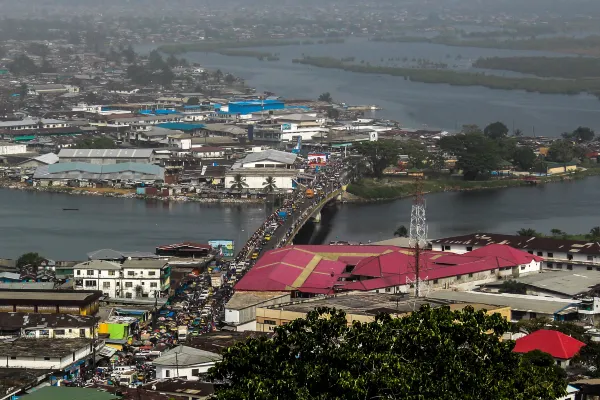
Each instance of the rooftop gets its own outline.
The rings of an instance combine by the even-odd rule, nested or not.
[[[449,245],[456,244],[468,246],[486,246],[492,244],[505,244],[517,249],[532,250],[542,250],[566,253],[600,254],[600,243],[593,241],[580,241],[559,239],[540,237],[529,237],[489,233],[476,233],[473,234],[436,239],[431,241],[432,243]]]
[[[138,258],[159,258],[155,254],[148,252],[128,251],[124,251],[126,252],[110,249],[102,249],[87,253],[88,259],[91,260],[118,260],[125,259],[129,257],[133,259]]]
[[[536,296],[509,294],[495,294],[467,291],[468,292],[450,291],[437,291],[429,294],[429,298],[454,302],[470,302],[510,307],[511,310],[540,313],[541,314],[555,314],[568,308],[572,305],[576,305],[580,301],[567,299],[561,299]]]
[[[225,349],[240,341],[244,341],[250,338],[265,337],[271,336],[271,333],[264,332],[246,331],[239,332],[235,331],[220,331],[218,332],[212,332],[193,337],[191,339],[190,345],[193,347],[214,353],[220,353]]]
[[[47,290],[12,290],[0,290],[0,304],[39,304],[43,303],[76,305],[83,304],[88,304],[99,299],[103,293],[99,291],[69,291]]]
[[[153,153],[154,149],[68,149],[62,148],[57,156],[60,158],[150,158]]]
[[[76,269],[102,270],[121,270],[121,265],[110,261],[98,260],[89,260],[91,261],[86,261],[75,265],[73,268]]]
[[[141,260],[135,259],[128,259],[124,261],[123,266],[124,269],[132,268],[137,269],[160,269],[166,266],[168,262],[167,260],[159,259],[145,259]]]
[[[75,338],[77,339],[43,339],[21,338],[0,341],[0,353],[4,356],[27,357],[34,357],[39,356],[55,358],[61,358],[69,355],[85,347],[90,345],[91,341],[87,339]]]
[[[153,361],[153,365],[172,366],[178,366],[183,367],[201,364],[214,363],[220,361],[222,357],[218,354],[186,346],[180,345],[166,352],[161,356]]]
[[[64,314],[46,314],[34,313],[12,312],[0,312],[0,330],[14,330],[24,328],[67,328],[90,327],[96,323],[96,318],[91,316],[87,316]]]
[[[79,400],[83,399],[90,400],[106,400],[119,399],[119,397],[104,390],[100,390],[92,388],[57,386],[46,386],[22,397],[23,399],[30,400]]]
[[[214,387],[212,383],[185,380],[183,379],[169,379],[167,380],[161,380],[149,383],[144,387],[147,389],[151,389],[160,392],[177,393],[177,394],[193,396],[193,397],[208,396],[214,393]]]
[[[290,153],[271,149],[259,152],[250,153],[242,160],[242,164],[259,162],[268,160],[287,164],[293,164],[297,158],[297,154]]]
[[[550,271],[512,279],[516,281],[532,287],[547,291],[570,296],[575,296],[579,294],[588,292],[593,287],[600,284],[600,272],[596,271],[572,271],[567,270],[563,271]],[[486,284],[486,286],[500,286],[503,282],[494,282]]]
[[[517,339],[513,351],[520,353],[526,353],[535,350],[539,350],[549,354],[556,358],[565,360],[570,359],[576,355],[585,344],[584,343],[558,331],[541,329],[523,337]]]
[[[251,291],[247,292],[243,291],[235,291],[233,295],[227,303],[226,306],[227,309],[238,310],[246,309],[246,308],[261,304],[272,299],[289,295],[289,292],[269,292]]]

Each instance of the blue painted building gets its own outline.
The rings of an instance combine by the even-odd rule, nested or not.
[[[263,111],[267,112],[271,110],[281,110],[285,108],[284,100],[272,99],[267,99],[263,100],[237,101],[228,102],[228,113],[233,114],[237,114],[244,115],[252,113],[259,113]],[[217,105],[214,106],[217,108]]]

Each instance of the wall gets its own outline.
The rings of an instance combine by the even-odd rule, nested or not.
[[[210,368],[216,364],[212,362],[210,363],[198,364],[191,366],[182,367],[170,366],[156,365],[156,379],[162,379],[178,377],[183,378],[184,376],[186,380],[198,380],[199,377],[193,376],[193,370],[197,369],[199,374],[203,374],[207,373]],[[166,374],[169,373],[169,376]]]
[[[5,155],[20,154],[25,153],[27,152],[26,147],[26,145],[2,145],[4,146],[0,146],[0,155]]]
[[[86,345],[78,350],[62,358],[56,357],[52,357],[45,361],[43,353],[35,357],[17,357],[15,360],[11,359],[10,355],[0,355],[0,366],[8,368],[48,369],[63,369],[65,368],[74,362],[92,354],[91,345]]]
[[[248,186],[245,188],[250,189],[258,189],[262,190],[264,186],[265,179],[269,176],[274,178],[275,183],[278,189],[292,189],[293,187],[292,182],[293,180],[291,176],[277,176],[277,172],[272,169],[265,170],[265,174],[261,176],[245,176],[245,181]],[[225,177],[225,187],[229,189],[234,182],[236,173],[235,170],[228,172]]]
[[[80,328],[72,327],[70,328],[59,328],[37,329],[26,330],[25,337],[33,339],[36,338],[55,338],[59,339],[74,338],[80,338],[80,329],[84,329],[84,337],[90,339],[92,338],[92,328]],[[64,331],[64,333],[60,332]]]

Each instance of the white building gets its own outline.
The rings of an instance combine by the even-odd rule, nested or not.
[[[0,130],[32,130],[41,128],[45,129],[62,128],[71,126],[67,121],[58,120],[54,119],[24,119],[17,121],[6,121],[0,122]]]
[[[0,155],[5,155],[22,154],[27,152],[26,145],[22,144],[14,144],[9,145],[0,145]]]
[[[94,350],[92,341],[88,339],[35,339],[19,338],[15,340],[0,342],[0,364],[4,368],[19,368],[41,370],[39,369],[52,370],[68,370],[80,361],[87,359],[92,356]],[[97,351],[104,347],[104,341],[96,344]]]
[[[162,292],[168,290],[170,283],[170,270],[165,260],[153,259],[144,259],[140,260],[127,260],[122,264],[110,261],[96,260],[87,261],[74,266],[75,290],[101,290],[105,296],[112,298],[138,298],[157,297]]]
[[[205,146],[200,147],[195,147],[190,149],[191,153],[192,153],[193,157],[203,159],[220,159],[225,157],[225,149],[221,147]]]
[[[6,312],[0,312],[0,337],[4,338],[19,337],[23,337],[31,339],[41,339],[45,338],[54,339],[93,338],[97,321],[95,317],[70,314],[46,313]]]
[[[461,254],[492,244],[505,244],[539,257],[544,257],[540,267],[548,269],[588,271],[593,270],[600,271],[600,244],[594,241],[578,241],[539,237],[526,237],[514,235],[509,235],[485,233],[477,233],[467,235],[431,240],[432,250],[451,252]]]
[[[192,139],[191,135],[183,133],[179,134],[174,134],[168,135],[168,142],[169,146],[176,147],[182,150],[187,150],[191,149],[192,145]]]
[[[296,154],[273,150],[268,150],[255,153],[250,153],[243,159],[235,163],[225,176],[225,187],[230,189],[236,180],[236,176],[240,175],[244,181],[244,189],[261,190],[265,187],[265,181],[267,177],[272,177],[278,190],[292,189],[294,187],[293,183],[297,177],[300,170],[293,167],[297,157]]]
[[[223,358],[218,354],[181,345],[168,351],[152,362],[156,369],[156,379],[181,378],[189,380],[198,380],[200,375],[207,373],[207,371]]]

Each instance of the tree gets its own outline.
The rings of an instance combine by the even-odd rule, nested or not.
[[[591,228],[589,234],[586,236],[591,239],[596,240],[600,239],[600,226],[596,226],[596,227]]]
[[[325,92],[318,96],[318,101],[324,101],[322,102],[332,103],[333,101],[331,94],[329,92]]]
[[[519,230],[518,229],[517,234],[518,236],[531,237],[541,237],[542,235],[538,232],[533,229],[529,228],[523,228]]]
[[[273,177],[269,176],[270,177],[266,177],[265,182],[263,182],[263,190],[268,193],[272,193],[277,190],[277,187],[275,183],[275,179]]]
[[[516,137],[522,137],[523,135],[523,134],[522,130],[517,128],[517,129],[514,130],[513,135]]]
[[[396,230],[395,229],[394,236],[401,237],[408,237],[408,230],[404,225],[400,225]]]
[[[512,158],[514,163],[523,171],[527,171],[531,169],[534,165],[535,161],[537,157],[531,148],[527,147],[518,147],[514,152]]]
[[[560,139],[561,140],[556,140],[549,146],[548,152],[547,159],[554,162],[558,163],[565,164],[573,160],[576,154],[575,146],[570,140]]]
[[[73,146],[73,148],[82,149],[112,149],[117,147],[114,141],[108,137],[88,138],[90,137],[78,140]]]
[[[501,160],[501,153],[497,141],[479,133],[468,133],[450,136],[446,136],[439,140],[439,145],[442,150],[455,155],[457,159],[456,167],[463,170],[463,176],[465,180],[473,180],[486,174],[498,168]]]
[[[379,140],[377,141],[361,142],[357,144],[356,151],[368,160],[373,173],[378,178],[382,176],[384,169],[397,162],[399,154],[399,150],[398,142],[394,140]]]
[[[503,282],[499,289],[500,293],[524,294],[528,293],[527,292],[527,286],[523,283],[518,282],[513,280],[508,280]]]
[[[418,141],[414,140],[409,140],[400,144],[400,150],[403,155],[407,155],[410,165],[414,168],[422,168],[428,156],[427,148],[424,144]]]
[[[232,84],[236,81],[236,79],[233,75],[228,73],[229,74],[226,74],[224,78],[224,82],[231,85]]]
[[[20,87],[19,88],[19,95],[21,100],[23,100],[27,97],[28,93],[28,85],[25,83],[21,83]]]
[[[231,189],[235,189],[241,191],[249,185],[246,182],[244,177],[240,174],[236,174],[234,177],[233,182],[231,185]]]
[[[167,65],[163,59],[160,53],[156,50],[152,50],[149,55],[148,62],[148,68],[153,71],[160,70],[166,66]]]
[[[589,142],[593,140],[595,136],[595,132],[591,129],[587,127],[582,127],[580,126],[571,133],[562,133],[563,138],[575,140],[576,142],[581,143]]]
[[[125,58],[126,62],[130,64],[135,62],[136,56],[135,52],[131,44],[128,47],[122,50],[121,55]]]
[[[459,311],[452,311],[446,306],[433,309],[424,305],[420,310],[401,318],[394,318],[386,314],[380,314],[370,323],[355,322],[349,327],[344,311],[322,308],[308,313],[306,318],[296,320],[275,328],[276,335],[271,338],[253,338],[237,343],[223,352],[223,360],[209,371],[208,379],[225,383],[216,389],[215,397],[219,400],[271,400],[280,399],[299,400],[316,399],[325,400],[402,399],[487,400],[520,399],[554,400],[565,394],[566,381],[560,377],[553,366],[541,365],[523,359],[521,354],[513,352],[514,341],[500,341],[500,337],[509,327],[509,323],[498,314],[488,315],[482,310],[476,311],[469,306]]]
[[[34,74],[38,72],[38,67],[31,58],[26,55],[22,54],[17,56],[16,56],[12,62],[8,64],[8,68],[11,73],[17,75],[25,75]]]
[[[555,228],[553,228],[552,230],[551,228],[551,233],[552,237],[558,238],[561,237],[563,238],[567,236],[566,232],[563,231],[559,229]]]
[[[177,66],[178,64],[179,66],[179,60],[172,54],[167,58],[166,62],[168,66],[172,68]]]
[[[29,265],[32,266],[37,267],[43,263],[46,260],[36,252],[29,252],[31,253],[26,253],[22,255],[17,259],[16,266],[19,269]]]
[[[200,101],[198,97],[191,97],[187,100],[186,104],[192,106],[199,105]]]
[[[440,152],[438,152],[429,156],[429,165],[432,170],[436,172],[440,172],[444,169],[446,168],[446,161],[445,156]]]
[[[508,127],[503,123],[498,121],[487,125],[484,129],[484,134],[492,139],[501,139],[507,136],[509,131]]]
[[[567,378],[567,374],[565,370],[556,364],[555,360],[550,354],[543,352],[539,350],[534,350],[524,354],[523,353],[522,360],[524,363],[535,367],[548,368],[552,368],[557,376],[564,380],[568,379]]]
[[[339,118],[340,114],[339,110],[335,108],[331,108],[327,109],[327,116],[329,119],[333,119],[335,120]]]

